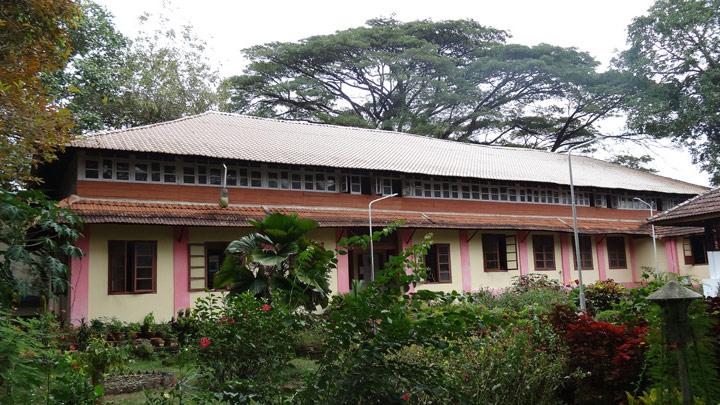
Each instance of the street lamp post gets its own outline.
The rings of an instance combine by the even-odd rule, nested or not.
[[[372,216],[372,205],[377,202],[394,197],[398,196],[398,193],[395,193],[388,195],[371,201],[368,205],[369,232],[370,240],[370,251],[371,273],[371,281],[374,281],[375,270],[374,267],[374,250],[373,239]]]
[[[655,228],[654,224],[651,224],[652,235],[653,245],[654,260],[655,266],[655,274],[658,274],[658,259],[657,255],[656,236]],[[653,206],[649,203],[640,198],[636,197],[635,196],[634,200],[638,201],[645,205],[649,208],[651,218],[654,215]]]
[[[586,312],[586,303],[583,279],[582,275],[579,240],[579,235],[577,223],[576,200],[575,201],[574,185],[572,167],[572,151],[579,147],[585,146],[597,140],[595,139],[570,147],[567,152],[568,156],[568,161],[570,185],[570,192],[572,212],[573,227],[575,251],[576,267],[576,271],[578,272],[579,290],[579,297],[580,309],[582,312]]]

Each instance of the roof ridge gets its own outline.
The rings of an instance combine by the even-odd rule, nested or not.
[[[209,110],[202,113],[194,114],[181,117],[172,120],[136,126],[126,128],[122,128],[102,131],[85,134],[82,135],[87,138],[92,138],[126,132],[131,132],[144,129],[158,127],[168,125],[174,123],[196,118],[210,114],[214,111]]]
[[[344,126],[335,124],[319,123],[305,121],[285,120],[277,118],[256,116],[251,115],[213,110],[208,110],[205,114],[214,114],[277,122],[297,124],[312,126],[358,130],[363,131],[414,137],[434,141],[440,141],[458,145],[465,145],[483,148],[533,152],[547,155],[558,156],[566,154],[568,152],[555,152],[542,149],[527,148],[519,146],[489,145],[485,144],[438,138],[431,136],[411,133],[407,132],[350,126]],[[677,179],[638,169],[632,168],[591,156],[582,155],[578,154],[573,157],[589,159],[624,170],[628,170],[634,173],[681,182],[688,185],[695,186],[699,185],[682,180]]]

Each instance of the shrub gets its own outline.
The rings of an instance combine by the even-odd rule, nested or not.
[[[566,309],[559,306],[551,317],[557,331],[562,337],[569,350],[568,359],[571,367],[579,369],[589,374],[582,381],[577,383],[577,388],[574,392],[574,403],[616,403],[625,399],[625,392],[637,392],[642,383],[642,371],[644,363],[644,354],[646,350],[645,335],[648,330],[644,327],[631,327],[596,321],[584,314],[571,319]]]
[[[520,289],[518,290],[512,289],[498,296],[492,306],[520,313],[522,317],[529,314],[549,314],[555,306],[560,305],[568,304],[568,294],[564,289],[560,289],[540,287],[541,288]]]
[[[111,368],[123,365],[123,364],[129,357],[126,347],[113,346],[103,339],[94,338],[89,341],[88,346],[82,354],[82,358],[88,368],[93,385],[99,385],[103,380],[105,375]]]
[[[550,279],[547,275],[534,273],[513,277],[513,281],[511,286],[508,291],[516,293],[523,293],[531,290],[542,289],[556,290],[560,291],[565,289],[560,282],[554,279]]]
[[[611,279],[603,281],[598,281],[589,285],[585,289],[586,303],[588,311],[593,314],[611,309],[621,301],[627,295],[627,291],[625,287]],[[578,289],[573,289],[576,303],[579,299]]]
[[[210,389],[219,390],[232,380],[242,380],[249,379],[266,382],[272,381],[272,377],[283,369],[291,358],[293,347],[292,318],[283,306],[272,306],[254,298],[251,292],[222,297],[212,296],[198,300],[194,314],[199,327],[196,343],[199,365],[211,372]]]

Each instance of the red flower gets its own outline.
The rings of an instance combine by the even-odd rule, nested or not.
[[[410,399],[410,394],[408,392],[404,392],[401,397],[402,400],[405,401],[409,401]]]
[[[206,337],[202,337],[199,342],[199,346],[204,349],[205,348],[209,347],[211,345],[212,341],[210,338]]]
[[[264,312],[267,312],[271,310],[271,306],[270,305],[266,303],[261,306],[261,310]]]

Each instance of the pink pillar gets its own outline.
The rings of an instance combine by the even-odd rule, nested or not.
[[[607,276],[606,271],[607,273],[606,250],[606,240],[604,236],[597,239],[596,246],[596,251],[598,262],[598,271],[600,280],[606,280]]]
[[[679,269],[677,257],[677,250],[675,244],[676,242],[674,238],[669,238],[665,240],[665,244],[666,258],[668,266],[668,272],[673,273],[679,273]]]
[[[516,235],[517,240],[518,244],[517,244],[519,252],[520,275],[527,275],[529,270],[528,249],[527,242],[528,232],[519,231]]]
[[[190,306],[189,277],[189,252],[188,248],[189,238],[189,230],[184,227],[179,228],[175,228],[173,234],[173,284],[174,298],[173,300],[175,313]]]
[[[74,325],[79,325],[83,320],[88,321],[89,307],[89,265],[90,251],[89,247],[90,237],[90,229],[86,226],[83,231],[83,236],[74,243],[82,251],[83,256],[79,258],[73,258],[70,262],[70,275],[69,304],[70,322]]]
[[[633,283],[639,282],[637,263],[637,259],[635,245],[635,238],[629,238],[630,263],[631,270],[632,274],[632,279]]]
[[[570,239],[569,235],[565,234],[561,234],[560,237],[561,247],[562,263],[563,285],[569,285],[571,281],[571,254]]]
[[[349,272],[349,251],[345,255],[337,255],[337,289],[338,293],[345,293],[349,292],[350,279]],[[337,244],[344,236],[344,230],[337,228],[336,231],[336,250],[341,249],[341,247]]]
[[[469,244],[467,232],[466,230],[460,230],[459,233],[460,255],[461,259],[462,279],[462,286],[464,292],[470,292],[472,288],[471,277],[471,268],[470,261]]]
[[[414,231],[411,229],[404,228],[399,230],[398,236],[399,236],[401,243],[401,249],[404,250],[408,248],[412,245],[412,238]],[[406,274],[412,274],[412,268],[406,268]],[[408,292],[412,293],[415,292],[415,288],[411,285]],[[452,273],[452,268],[451,271]]]

